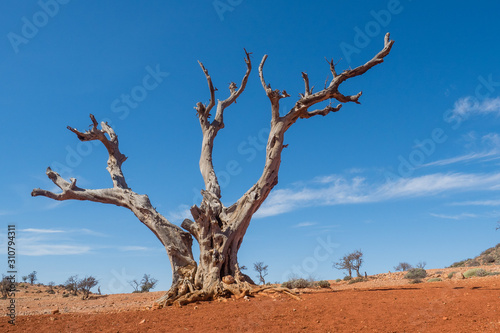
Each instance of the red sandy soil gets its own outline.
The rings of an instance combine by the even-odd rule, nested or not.
[[[208,332],[407,332],[500,332],[500,275],[465,279],[458,273],[450,280],[447,274],[452,271],[463,272],[468,268],[427,270],[429,277],[440,277],[444,281],[409,284],[402,273],[382,274],[370,277],[370,281],[352,284],[331,281],[332,289],[310,289],[301,291],[301,300],[296,300],[284,295],[261,296],[248,299],[228,299],[153,310],[152,301],[164,293],[158,292],[140,294],[94,295],[92,299],[83,301],[80,297],[62,297],[62,290],[56,290],[56,295],[50,295],[45,292],[48,287],[44,286],[27,288],[21,287],[17,297],[17,315],[15,327],[8,323],[8,317],[0,317],[0,332]],[[500,271],[500,266],[483,266],[488,271]],[[0,300],[0,305],[4,310],[8,301]],[[58,313],[52,314],[57,309]]]

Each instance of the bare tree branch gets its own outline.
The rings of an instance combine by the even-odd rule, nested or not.
[[[54,200],[62,201],[67,200],[82,200],[116,205],[130,209],[138,219],[152,231],[163,244],[171,260],[173,271],[173,284],[180,283],[185,280],[193,280],[196,267],[191,248],[192,244],[192,238],[189,234],[170,222],[153,207],[147,195],[141,195],[134,192],[127,186],[121,170],[121,165],[126,158],[118,149],[118,138],[113,129],[106,123],[101,123],[102,130],[97,129],[98,124],[94,116],[90,115],[93,125],[92,129],[83,133],[73,128],[68,127],[82,141],[100,140],[108,150],[109,156],[107,168],[113,179],[113,187],[101,189],[84,189],[76,186],[76,179],[71,178],[69,183],[56,172],[47,167],[46,173],[53,183],[61,189],[61,194],[37,188],[32,191],[31,196],[44,196]]]
[[[245,48],[244,50],[245,54],[245,61],[247,68],[246,72],[243,78],[239,89],[236,89],[237,87],[235,83],[233,82],[232,81],[229,87],[230,93],[231,93],[229,97],[220,104],[222,105],[221,110],[222,110],[226,108],[234,102],[236,102],[236,100],[241,94],[244,90],[246,86],[248,79],[250,73],[252,68],[250,57],[251,53],[247,52]]]
[[[114,187],[118,188],[127,189],[128,187],[121,169],[121,165],[128,158],[120,152],[119,147],[118,138],[113,129],[105,122],[101,122],[101,130],[97,129],[98,123],[91,113],[90,115],[93,125],[92,129],[83,133],[74,128],[67,126],[67,127],[71,132],[75,133],[80,141],[89,141],[98,140],[102,142],[108,151],[109,156],[107,164],[107,169],[112,179]],[[106,136],[107,133],[110,139]]]
[[[245,53],[245,61],[247,69],[239,89],[233,81],[229,86],[230,96],[223,101],[218,100],[216,114],[212,122],[208,122],[209,112],[215,103],[215,89],[213,87],[212,81],[205,67],[200,63],[202,69],[206,76],[210,91],[211,97],[209,105],[206,108],[200,101],[195,108],[198,112],[203,134],[202,148],[199,165],[201,173],[205,183],[205,189],[209,192],[215,195],[215,197],[220,198],[220,187],[213,165],[212,159],[213,143],[218,131],[224,127],[223,116],[224,110],[234,102],[241,94],[245,88],[252,68],[250,56],[251,54],[244,49]]]
[[[279,118],[279,102],[281,98],[291,97],[285,90],[281,91],[277,89],[273,91],[270,84],[266,84],[263,73],[263,69],[265,62],[267,59],[268,55],[264,55],[262,60],[259,66],[259,74],[261,81],[263,87],[267,95],[271,102],[272,110],[271,108],[272,118],[271,123],[273,124],[277,122]]]
[[[215,104],[215,90],[216,90],[213,85],[211,78],[207,70],[204,66],[199,60],[198,62],[204,73],[206,77],[210,92],[210,100],[208,106],[203,105],[200,101],[200,104],[199,102],[196,108],[198,112],[200,117],[204,117],[206,121],[210,116],[210,112],[213,107]]]
[[[299,99],[285,116],[279,117],[279,99],[288,96],[284,90],[282,95],[278,90],[273,91],[270,84],[266,83],[263,72],[263,68],[268,56],[264,55],[259,67],[259,74],[263,88],[270,100],[272,112],[271,126],[266,149],[266,160],[262,174],[257,183],[241,197],[236,204],[238,210],[246,210],[253,214],[262,204],[278,181],[278,173],[281,161],[281,152],[286,146],[284,142],[284,134],[299,118],[306,119],[319,115],[324,116],[330,113],[340,111],[342,104],[333,107],[331,103],[322,109],[308,111],[311,106],[330,99],[335,99],[342,103],[353,102],[358,104],[362,91],[355,95],[344,95],[338,91],[339,85],[349,78],[361,75],[369,69],[382,62],[384,57],[388,55],[394,42],[389,40],[389,34],[386,34],[384,41],[384,48],[368,62],[354,69],[347,70],[340,74],[337,74],[333,60],[328,61],[333,77],[331,83],[322,90],[315,93],[309,87],[309,77],[305,72],[301,73],[305,86],[305,93],[300,95]]]
[[[325,57],[325,60],[329,63],[330,67],[330,70],[333,75],[333,78],[337,77],[337,74],[335,69],[335,65],[333,61],[333,57],[330,61]]]

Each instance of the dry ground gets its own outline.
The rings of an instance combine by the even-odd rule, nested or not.
[[[21,288],[17,298],[17,317],[15,326],[7,324],[8,317],[0,317],[0,332],[288,332],[500,332],[500,275],[462,279],[458,273],[451,279],[447,279],[450,271],[464,272],[468,268],[452,268],[454,269],[428,270],[429,277],[441,277],[443,282],[427,282],[419,284],[408,284],[402,273],[381,274],[371,277],[370,281],[353,284],[331,281],[332,289],[306,290],[301,294],[301,301],[282,296],[270,297],[264,296],[248,299],[232,299],[188,305],[181,308],[172,307],[156,310],[151,309],[152,301],[160,296],[163,292],[139,294],[96,295],[93,299],[83,301],[78,297],[62,297],[62,290],[53,295],[46,294],[46,286]],[[483,266],[487,271],[500,271],[500,266]],[[4,310],[8,301],[0,300],[0,305]],[[51,314],[55,310],[60,313]]]

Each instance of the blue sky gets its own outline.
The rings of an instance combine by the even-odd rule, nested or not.
[[[298,121],[287,133],[279,183],[252,221],[239,254],[240,263],[248,267],[260,260],[269,265],[269,281],[284,281],[290,273],[318,279],[340,278],[344,273],[332,268],[332,262],[351,250],[362,249],[366,255],[363,268],[369,275],[389,271],[400,262],[427,261],[427,268],[438,268],[475,255],[500,241],[495,228],[500,216],[500,82],[499,3],[479,0],[473,6],[450,1],[314,1],[308,2],[231,0],[182,2],[164,1],[23,1],[5,0],[0,6],[0,106],[1,112],[0,235],[2,271],[6,272],[6,225],[16,224],[19,277],[36,269],[40,281],[62,283],[71,275],[98,277],[103,293],[132,291],[127,282],[148,273],[160,280],[158,290],[167,290],[172,277],[168,257],[157,238],[125,208],[77,201],[58,202],[30,195],[32,188],[56,189],[44,172],[49,165],[67,179],[74,176],[82,188],[102,188],[112,186],[106,168],[107,153],[102,145],[82,144],[65,126],[85,130],[90,125],[89,112],[112,125],[119,136],[121,151],[129,157],[123,168],[129,186],[138,193],[148,194],[154,206],[174,223],[181,223],[189,206],[199,203],[203,181],[198,168],[201,134],[194,105],[210,100],[206,80],[196,61],[201,60],[212,75],[219,99],[226,98],[230,81],[240,82],[245,70],[243,47],[252,52],[253,70],[244,94],[225,112],[225,126],[215,141],[214,162],[223,190],[223,202],[230,205],[256,181],[262,171],[266,133],[270,119],[269,102],[258,79],[257,67],[264,54],[269,54],[265,69],[266,80],[275,88],[284,89],[293,96],[282,100],[282,113],[291,108],[304,88],[300,72],[307,72],[312,86],[322,87],[330,70],[323,57],[333,58],[340,70],[363,64],[381,49],[386,31],[396,43],[384,63],[342,85],[341,92],[352,95],[362,90],[361,105],[345,105],[339,113]]]

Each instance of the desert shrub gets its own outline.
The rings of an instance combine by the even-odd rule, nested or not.
[[[352,279],[352,277],[347,275],[347,277],[346,275],[343,279],[344,281],[348,281]]]
[[[426,281],[429,282],[438,282],[443,280],[440,278],[432,278]]]
[[[284,283],[280,286],[291,289],[298,288],[310,288],[314,286],[314,282],[310,280],[308,280],[301,278],[292,278],[292,279]]]
[[[494,248],[490,248],[486,250],[481,253],[481,255],[487,255],[494,251]]]
[[[339,278],[334,281],[338,282],[341,282],[342,280]]]
[[[424,282],[420,279],[412,279],[412,280],[408,282],[411,284],[416,284]]]
[[[489,255],[484,256],[483,260],[485,264],[486,263],[488,264],[490,263],[494,263],[495,261],[495,257],[492,257],[494,256],[487,254]]]
[[[494,276],[499,275],[500,275],[500,272],[489,272],[488,275]]]
[[[148,292],[156,286],[158,282],[158,280],[152,277],[148,274],[144,274],[144,275],[141,281],[139,281],[136,279],[133,280],[128,282],[134,289],[133,293],[137,293]]]
[[[456,262],[449,266],[449,268],[464,267],[465,267],[465,262],[468,260],[461,260],[463,261]]]
[[[366,280],[362,277],[356,277],[358,278],[351,279],[348,283],[348,284],[352,284],[362,282],[363,282]]]
[[[301,278],[299,279],[298,279],[293,282],[294,288],[305,288],[312,287],[312,282],[305,279]]]
[[[477,268],[473,268],[475,269],[470,269],[468,270],[463,274],[465,278],[469,278],[475,276],[483,277],[484,276],[488,275],[488,273],[483,269]]]
[[[92,276],[88,276],[78,282],[78,289],[82,291],[83,295],[82,299],[87,299],[89,298],[90,290],[98,284],[98,280],[94,277]]]
[[[79,276],[75,275],[68,278],[64,285],[65,285],[65,289],[74,294],[76,296],[79,288],[78,287],[79,280],[78,282],[78,277]]]
[[[448,279],[451,279],[454,275],[454,274],[458,273],[454,271],[450,272],[448,275]]]
[[[64,298],[69,297],[69,295],[70,294],[66,293],[61,296]]]
[[[325,280],[320,280],[322,281],[318,281],[314,284],[318,287],[321,288],[330,288],[330,284],[329,282]]]
[[[424,269],[420,268],[413,268],[408,271],[408,272],[404,277],[408,279],[421,279],[426,277],[427,275],[427,273]]]
[[[467,265],[469,267],[473,267],[480,266],[480,262],[474,259],[469,261],[468,260]]]
[[[434,273],[436,274],[443,274],[443,271],[438,271],[436,272]]]
[[[2,278],[0,282],[0,294],[3,299],[7,298],[9,291],[11,288],[13,283],[11,281],[6,275],[5,277],[2,273]]]

